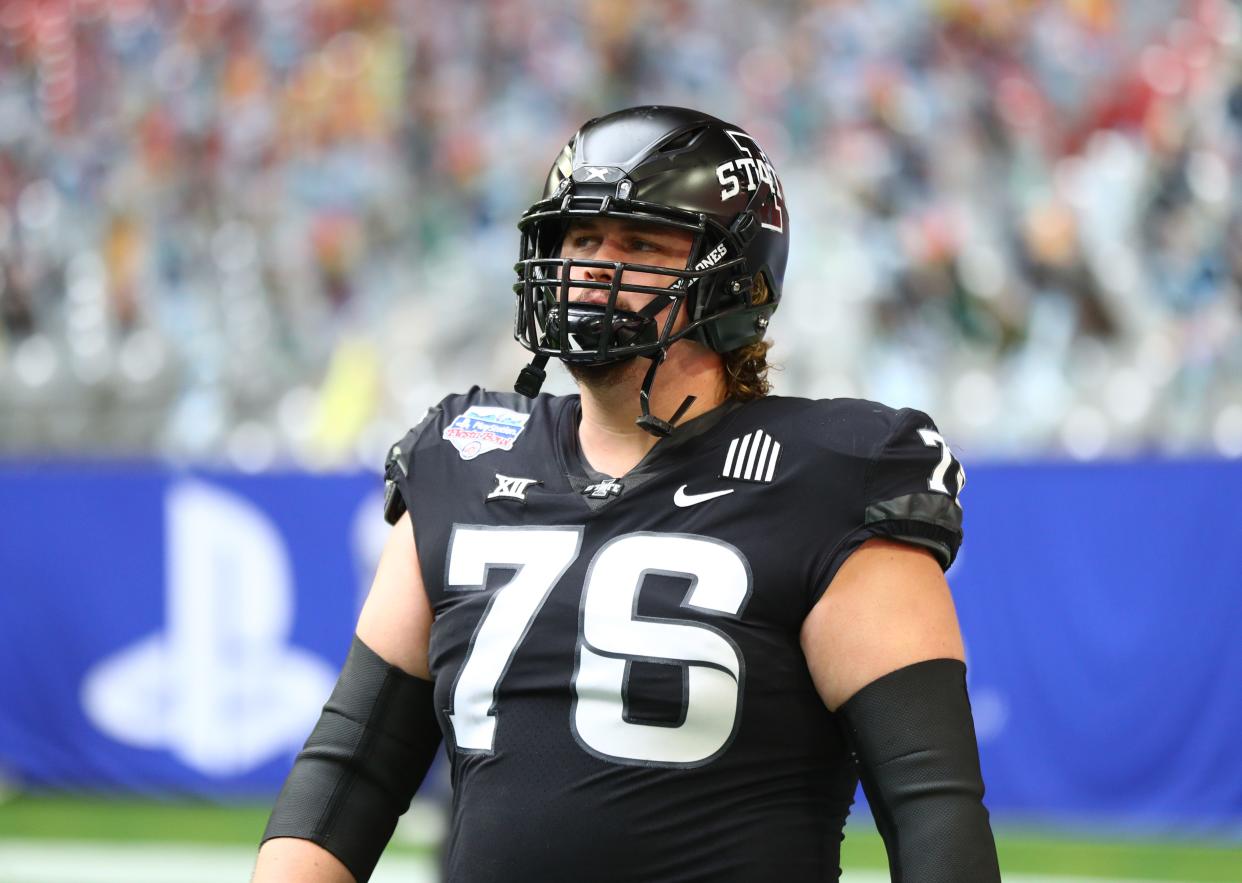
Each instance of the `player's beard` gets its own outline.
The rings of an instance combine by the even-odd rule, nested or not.
[[[597,394],[607,392],[623,385],[627,385],[636,369],[637,356],[619,361],[596,365],[570,364],[565,365],[577,384],[586,388]]]

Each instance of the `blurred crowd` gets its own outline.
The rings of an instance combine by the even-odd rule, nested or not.
[[[388,445],[446,392],[477,384],[509,389],[524,354],[511,337],[515,220],[536,195],[555,153],[585,118],[644,101],[694,106],[743,125],[764,144],[786,186],[794,241],[783,304],[771,328],[780,394],[866,397],[929,410],[964,457],[1242,455],[1242,12],[1227,0],[1133,3],[1116,0],[782,0],[724,5],[710,0],[412,0],[3,0],[0,16],[0,455],[156,456],[241,468],[378,466]]]

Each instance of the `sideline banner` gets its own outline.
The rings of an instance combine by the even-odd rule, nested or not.
[[[386,531],[376,477],[190,475],[119,466],[0,472],[0,774],[33,786],[226,796],[267,792],[278,786],[328,695],[348,649],[354,621]]]
[[[275,792],[330,691],[386,535],[378,476],[186,474],[153,465],[0,467],[0,776],[33,787],[105,789],[224,798]],[[968,649],[969,675],[990,808],[998,818],[1089,820],[1161,830],[1238,831],[1242,825],[1242,532],[1242,466],[1228,463],[974,465],[964,495],[966,541],[950,576]]]
[[[1054,464],[974,467],[964,495],[966,541],[950,576],[967,645],[969,681],[979,734],[988,805],[999,814],[1101,822],[1152,831],[1178,830],[1236,836],[1242,833],[1242,536],[1242,463],[1154,461],[1144,463]]]

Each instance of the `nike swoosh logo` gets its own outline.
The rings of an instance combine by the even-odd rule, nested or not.
[[[712,492],[696,494],[690,494],[686,493],[687,485],[684,484],[675,491],[674,498],[675,505],[679,507],[687,507],[732,493],[734,489],[733,488]]]

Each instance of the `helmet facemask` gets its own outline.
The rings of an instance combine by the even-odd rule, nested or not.
[[[560,359],[569,364],[600,365],[640,356],[662,359],[667,348],[683,337],[696,337],[704,321],[697,314],[706,294],[743,262],[739,258],[694,270],[702,255],[728,236],[728,232],[703,215],[680,218],[616,206],[606,197],[568,197],[541,211],[532,210],[519,226],[522,232],[521,258],[517,265],[515,337],[532,353]],[[686,265],[677,267],[561,256],[561,246],[565,232],[575,220],[608,218],[691,232],[694,236]],[[612,271],[610,280],[575,278],[575,269]],[[638,310],[624,309],[622,294],[640,295],[647,303]],[[571,293],[597,289],[600,302],[571,299]],[[639,274],[655,278],[642,285],[632,281]]]
[[[542,197],[520,219],[521,249],[517,265],[515,338],[535,355],[514,388],[533,398],[543,382],[547,360],[556,357],[571,365],[604,365],[642,356],[652,360],[639,395],[642,411],[639,426],[664,436],[689,405],[689,399],[667,423],[649,415],[648,399],[655,373],[674,342],[688,337],[720,354],[760,341],[779,300],[788,244],[782,190],[766,155],[745,131],[708,115],[680,108],[645,106],[616,112],[585,124],[558,156],[549,173]],[[603,219],[658,225],[694,234],[685,266],[670,268],[631,262],[609,262],[562,255],[565,232],[576,221]],[[772,298],[761,304],[752,301],[754,279],[762,274]],[[610,270],[610,279],[576,279],[591,270]],[[643,306],[629,310],[639,294]]]

